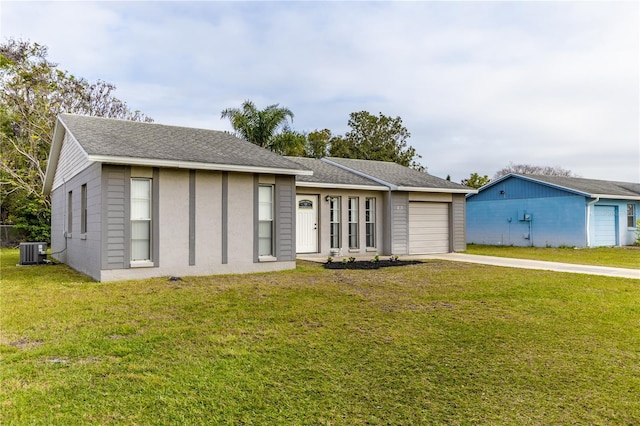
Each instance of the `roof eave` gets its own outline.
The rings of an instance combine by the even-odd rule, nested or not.
[[[55,175],[65,134],[67,130],[61,120],[57,117],[54,129],[53,138],[48,158],[47,167],[45,173],[45,178],[42,191],[45,196],[48,196],[51,192]]]
[[[592,198],[607,199],[614,199],[629,200],[633,200],[640,201],[640,195],[636,196],[630,195],[623,195],[603,194],[591,194],[588,196]]]
[[[312,182],[296,181],[296,187],[320,188],[331,189],[340,189],[359,190],[382,191],[388,191],[389,188],[385,186],[363,185],[349,184],[329,183],[317,182]]]
[[[289,175],[312,176],[313,172],[310,170],[281,168],[273,167],[251,166],[227,164],[208,163],[173,160],[165,160],[145,158],[124,157],[97,155],[88,155],[90,161],[113,164],[132,165],[140,166],[188,169],[226,171],[239,172],[272,174]]]
[[[398,191],[425,192],[444,193],[471,194],[476,194],[478,191],[474,189],[466,189],[462,188],[458,189],[452,188],[442,188],[420,187],[401,186],[397,187]]]

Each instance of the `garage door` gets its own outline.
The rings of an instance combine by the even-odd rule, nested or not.
[[[594,213],[595,236],[594,240],[595,246],[615,246],[617,242],[616,233],[616,206],[595,206]]]
[[[449,203],[422,202],[409,202],[409,254],[416,254],[441,253],[446,253],[450,251],[449,236]]]

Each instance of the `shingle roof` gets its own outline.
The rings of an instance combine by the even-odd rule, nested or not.
[[[158,160],[226,165],[262,168],[294,170],[306,170],[302,166],[272,152],[240,139],[227,132],[165,125],[76,115],[62,114],[59,118],[89,156]]]
[[[594,196],[623,197],[628,198],[628,197],[640,199],[640,183],[624,182],[591,179],[571,177],[550,176],[542,175],[518,174],[514,174],[514,176],[520,176],[546,183],[559,187]]]
[[[455,192],[475,192],[475,189],[443,179],[391,162],[378,161],[330,157],[328,160],[332,162],[364,174],[378,180],[386,182],[401,189],[408,190],[443,190]]]
[[[367,186],[380,188],[381,184],[367,178],[333,165],[321,160],[313,158],[297,157],[286,157],[299,164],[305,168],[313,171],[313,176],[298,176],[295,181],[302,184],[307,183],[315,183],[329,186],[333,185],[356,186]]]

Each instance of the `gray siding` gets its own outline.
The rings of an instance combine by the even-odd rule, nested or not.
[[[68,133],[66,133],[62,145],[54,179],[52,188],[57,188],[85,169],[91,164],[89,160],[87,160],[85,153],[75,139]]]
[[[100,260],[102,229],[101,224],[102,208],[101,164],[94,163],[66,182],[56,190],[55,205],[51,208],[57,211],[52,214],[55,232],[52,236],[54,252],[64,250],[58,258],[73,268],[94,278],[99,280],[101,264]],[[81,185],[87,185],[87,197],[86,201],[87,215],[87,228],[85,233],[80,233],[81,209],[82,202],[81,195]],[[66,242],[64,237],[68,220],[68,214],[72,215],[73,233],[67,233]],[[73,191],[73,200],[72,209],[69,213],[67,206],[67,195],[69,191]]]
[[[105,236],[102,246],[103,250],[102,259],[102,269],[120,269],[128,267],[128,244],[126,244],[128,230],[126,216],[126,207],[129,194],[128,183],[130,173],[128,167],[118,166],[109,166],[105,165],[103,169],[102,182],[104,190],[103,195],[103,199],[105,219],[103,222],[103,232]]]
[[[452,238],[451,237],[453,251],[466,251],[466,203],[464,194],[454,194],[453,196],[451,212],[452,222],[451,226]]]
[[[295,196],[296,192],[295,183],[295,178],[291,176],[276,176],[275,199],[275,212],[276,222],[275,227],[276,245],[276,249],[275,253],[278,261],[288,261],[295,260],[296,256],[295,215]]]
[[[65,235],[67,223],[67,192],[63,186],[52,191],[51,196],[51,249],[52,257],[58,261],[66,263],[67,254],[66,251],[66,240]]]
[[[190,170],[189,177],[189,265],[195,265],[196,261],[196,170]]]
[[[391,194],[391,218],[390,222],[391,226],[391,246],[392,254],[408,254],[409,250],[408,240],[409,234],[408,206],[409,202],[408,193],[404,192],[395,192]]]

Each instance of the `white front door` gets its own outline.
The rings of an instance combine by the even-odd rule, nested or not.
[[[298,195],[296,197],[297,204],[296,236],[296,253],[316,253],[318,250],[317,245],[318,225],[317,221],[318,215],[318,196]]]

